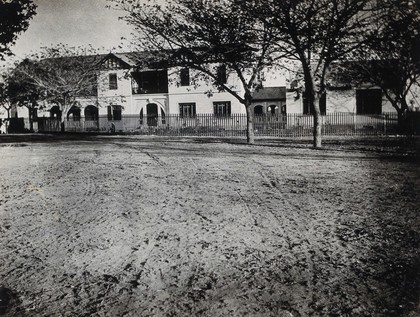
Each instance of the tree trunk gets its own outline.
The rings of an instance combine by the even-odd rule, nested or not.
[[[29,112],[29,123],[30,127],[29,129],[32,134],[34,132],[33,123],[33,108],[28,108]]]
[[[313,115],[314,119],[313,141],[313,144],[314,148],[321,148],[322,146],[322,119],[319,107],[319,103],[317,101],[314,106],[314,110],[315,110]],[[318,100],[319,102],[319,97]]]
[[[399,108],[395,108],[397,109],[398,119],[398,133],[401,134],[410,134],[412,129],[410,128],[412,128],[407,117],[407,112]]]
[[[254,126],[253,122],[254,116],[253,110],[251,106],[251,101],[249,100],[245,100],[245,105],[247,117],[247,143],[250,144],[254,144]]]
[[[319,103],[321,98],[320,99],[320,94],[315,92],[315,85],[313,81],[312,75],[308,70],[305,74],[305,91],[306,97],[309,103],[309,107],[313,112],[314,123],[313,132],[313,144],[314,148],[322,148],[322,120]]]
[[[29,118],[30,130],[30,132],[33,133],[34,132],[33,123],[33,118],[31,115]]]
[[[66,103],[66,98],[64,98],[65,102],[61,105],[60,110],[61,110],[60,125],[60,129],[63,134],[65,131],[65,121],[67,116],[67,112],[68,112],[71,106]]]

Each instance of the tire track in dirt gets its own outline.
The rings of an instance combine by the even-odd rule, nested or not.
[[[170,296],[178,301],[193,295],[198,290],[192,290],[192,286],[188,286],[189,281],[200,279],[194,269],[195,258],[190,258],[200,241],[196,241],[195,235],[192,231],[189,239],[181,238],[179,232],[191,231],[191,226],[206,227],[208,231],[212,221],[195,208],[184,210],[185,206],[195,206],[195,201],[188,202],[184,199],[191,196],[190,190],[203,181],[197,164],[190,164],[192,160],[184,159],[182,165],[183,175],[187,175],[187,179],[171,179],[172,173],[170,169],[165,168],[163,173],[168,177],[161,181],[168,182],[166,187],[170,191],[158,202],[158,210],[160,210],[151,221],[149,226],[144,228],[149,232],[146,246],[139,244],[133,253],[124,269],[125,273],[120,275],[125,284],[124,288],[129,292],[141,297],[146,303],[150,301],[150,296],[156,296],[160,298],[169,292]],[[142,308],[145,314],[153,315],[156,306],[146,306]],[[164,305],[160,307],[169,313],[174,307]],[[162,172],[155,170],[156,175]],[[176,192],[170,190],[172,188],[176,188]],[[184,257],[180,255],[185,252]]]
[[[125,236],[131,237],[126,243],[132,246],[130,254],[123,262],[124,264],[119,271],[111,272],[107,275],[114,277],[118,282],[114,287],[113,291],[104,295],[104,300],[115,302],[115,292],[129,296],[133,291],[137,291],[143,286],[147,286],[142,280],[148,275],[153,274],[153,264],[147,265],[153,253],[161,232],[160,230],[155,230],[161,222],[161,212],[154,213],[154,218],[145,220],[145,222],[154,224],[151,228],[139,224],[137,218],[144,213],[144,205],[151,203],[146,197],[149,188],[141,189],[142,193],[145,189],[147,191],[139,197],[136,193],[146,177],[150,180],[156,181],[152,174],[145,174],[144,164],[135,163],[139,156],[133,154],[136,152],[145,155],[140,158],[140,163],[146,157],[151,158],[154,163],[161,167],[166,165],[156,156],[134,146],[116,143],[114,145],[125,149],[125,153],[130,157],[124,162],[124,167],[115,171],[111,174],[113,178],[124,175],[134,175],[118,182],[117,189],[112,192],[112,196],[107,196],[106,201],[101,203],[101,205],[111,205],[104,210],[108,216],[105,218],[115,218],[113,228],[107,229],[113,231],[123,229]],[[109,188],[101,192],[102,195],[108,192]],[[143,204],[135,203],[140,200]],[[127,174],[127,170],[132,171]]]
[[[117,147],[125,148],[129,148],[139,152],[142,153],[146,154],[148,156],[155,162],[159,165],[161,166],[165,166],[167,164],[161,160],[158,156],[154,154],[149,151],[147,151],[142,147],[138,147],[126,144],[127,143],[115,143],[115,142],[111,144],[113,144],[119,146]]]
[[[160,247],[160,241],[164,241],[170,239],[173,252],[178,249],[180,244],[179,238],[176,233],[177,229],[184,224],[170,222],[170,213],[178,212],[182,207],[178,200],[178,196],[184,197],[187,191],[186,189],[180,191],[178,187],[176,196],[169,192],[158,203],[160,212],[155,213],[154,218],[149,221],[150,225],[147,227],[142,227],[150,234],[147,238],[147,244],[146,248],[135,250],[136,258],[134,261],[141,264],[141,269],[130,279],[130,283],[133,288],[145,288],[155,291],[157,291],[162,283],[165,283],[162,271],[159,267],[158,263],[161,259],[157,258],[153,251],[158,250],[162,257],[162,250],[165,255],[165,250]],[[162,162],[160,158],[148,152],[145,153],[161,166],[159,167],[164,169],[166,177],[171,176],[170,170],[164,168],[166,164]],[[154,170],[155,174],[160,175],[160,170]],[[141,252],[140,258],[136,254]],[[149,280],[150,285],[144,282]],[[132,267],[133,262],[128,264]]]
[[[278,228],[283,228],[278,232],[271,232],[276,235],[283,241],[283,245],[287,245],[289,251],[295,253],[296,258],[294,262],[298,261],[299,266],[307,273],[303,275],[306,282],[305,291],[312,298],[311,302],[315,303],[316,283],[317,283],[314,265],[314,250],[312,250],[312,243],[310,242],[313,232],[311,227],[305,222],[309,215],[306,213],[302,218],[300,212],[293,214],[292,217],[288,216],[288,210],[299,210],[303,209],[293,205],[283,198],[284,194],[279,187],[279,181],[263,164],[252,158],[253,163],[256,168],[254,172],[260,174],[262,181],[258,184],[253,184],[247,187],[251,192],[252,200],[248,200],[237,191],[245,208],[254,222],[255,226],[262,225],[268,220],[257,216],[264,214],[266,219],[267,211],[272,217],[267,221],[270,223],[277,223]],[[283,301],[282,306],[286,311],[304,315],[311,310],[310,307],[297,307],[296,305],[305,301],[297,301],[295,299],[291,302]],[[274,208],[271,203],[267,203],[268,196],[279,201],[282,207]],[[252,213],[253,205],[257,211]],[[258,212],[259,209],[265,212]],[[288,230],[286,233],[284,229]]]
[[[302,315],[316,314],[327,305],[319,295],[322,289],[327,289],[332,282],[329,273],[332,265],[341,265],[342,252],[346,253],[338,236],[334,234],[334,230],[339,222],[336,205],[330,205],[329,201],[322,200],[323,194],[317,191],[318,183],[326,182],[321,179],[311,180],[311,175],[304,174],[292,176],[291,180],[303,177],[302,188],[297,191],[287,192],[288,177],[281,180],[274,175],[271,167],[269,171],[263,164],[256,162],[260,167],[259,171],[267,188],[271,189],[274,199],[278,199],[283,207],[278,209],[286,211],[291,210],[295,211],[292,215],[270,208],[266,209],[278,220],[279,226],[288,229],[285,235],[288,248],[295,256],[294,266],[302,268],[306,273],[302,275],[305,286],[305,292],[311,301],[301,301],[302,307],[291,307]],[[331,210],[326,218],[324,209]],[[294,298],[290,303],[299,303]],[[345,275],[346,266],[341,267]],[[340,277],[341,284],[346,280]],[[297,202],[293,196],[299,196]],[[292,187],[296,186],[293,180]],[[324,183],[323,188],[327,188]]]

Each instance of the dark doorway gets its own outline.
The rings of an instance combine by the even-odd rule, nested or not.
[[[67,120],[70,121],[80,121],[81,116],[81,112],[80,108],[76,107],[77,106],[72,106],[68,112],[67,115]]]
[[[268,113],[272,115],[275,115],[276,113],[276,105],[270,105],[268,108]]]
[[[150,126],[157,126],[158,112],[158,108],[157,104],[153,103],[149,103],[151,104],[147,104],[147,125]]]
[[[61,119],[61,115],[62,113],[59,107],[60,106],[53,106],[50,110],[50,116],[51,118],[55,118],[60,120]]]
[[[254,115],[259,116],[263,115],[263,107],[264,106],[258,105],[254,107]]]
[[[357,114],[381,114],[382,110],[382,94],[380,89],[357,89],[356,92],[356,108]]]

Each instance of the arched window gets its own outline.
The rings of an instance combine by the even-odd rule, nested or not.
[[[276,114],[276,107],[278,106],[274,105],[270,105],[268,108],[268,112],[273,115]]]
[[[90,105],[84,109],[84,114],[86,122],[87,121],[97,121],[98,119],[98,109],[96,106]]]
[[[263,107],[262,105],[258,105],[254,107],[254,115],[259,116],[259,115],[263,115]]]
[[[67,115],[67,120],[70,121],[70,120],[75,121],[80,121],[81,115],[81,111],[79,107],[73,106],[72,106],[68,112]]]
[[[53,106],[50,110],[50,117],[52,118],[61,119],[62,112],[59,107],[60,106]]]

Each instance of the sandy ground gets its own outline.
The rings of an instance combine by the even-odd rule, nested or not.
[[[349,139],[327,141],[323,150],[312,150],[308,141],[258,141],[259,145],[248,146],[232,140],[225,142],[215,139],[162,139],[150,137],[90,137],[76,140],[57,137],[18,139],[0,137],[0,314],[7,316],[366,316],[420,316],[420,172],[419,139]]]

